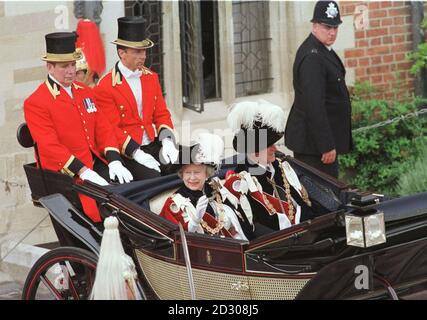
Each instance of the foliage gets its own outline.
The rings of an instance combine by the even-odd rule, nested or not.
[[[424,43],[419,44],[417,48],[417,51],[411,52],[407,54],[407,58],[414,61],[414,63],[411,68],[410,71],[413,75],[417,74],[421,70],[427,67],[427,42],[422,42]],[[427,19],[425,18],[424,18],[421,24],[421,27],[424,31],[427,27]]]
[[[384,126],[359,132],[353,134],[354,145],[352,152],[346,155],[340,156],[339,161],[343,174],[342,178],[352,185],[362,190],[370,190],[391,195],[396,194],[397,184],[400,176],[406,172],[417,156],[419,147],[426,139],[426,119],[421,117],[412,117],[402,121],[398,121]],[[353,129],[364,127],[416,111],[419,106],[427,104],[427,99],[415,98],[408,102],[390,102],[370,99],[364,100],[358,98],[355,89],[352,101],[352,115]]]
[[[423,143],[420,147],[419,154],[415,162],[410,164],[408,171],[403,174],[399,179],[398,184],[397,193],[400,195],[408,195],[427,191],[427,143]]]

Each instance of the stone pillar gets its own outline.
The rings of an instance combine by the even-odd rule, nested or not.
[[[101,17],[100,30],[104,41],[104,45],[106,57],[106,71],[110,70],[118,59],[115,45],[110,42],[116,40],[118,31],[117,20],[119,17],[123,17],[125,15],[124,10],[124,1],[103,1],[103,8]]]
[[[179,127],[183,111],[182,92],[182,81],[181,76],[182,72],[181,65],[180,27],[179,14],[179,1],[166,1],[162,3],[162,13],[163,11],[162,23],[163,33],[162,31],[164,57],[163,61],[164,65],[164,82],[166,95],[165,99],[175,125]]]
[[[220,63],[221,87],[222,100],[228,105],[232,103],[235,99],[235,77],[234,58],[233,15],[232,1],[218,1],[218,19],[219,31]]]

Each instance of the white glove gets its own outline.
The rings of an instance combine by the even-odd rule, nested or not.
[[[196,206],[196,217],[197,221],[194,222],[199,223],[200,223],[206,211],[209,201],[206,195],[203,195],[203,196],[199,198],[197,203]]]
[[[123,184],[124,182],[128,183],[133,180],[133,177],[129,170],[123,166],[121,162],[117,160],[116,160],[114,161],[113,161],[108,164],[109,170],[110,180],[112,181],[117,177],[118,181],[119,180],[120,184]]]
[[[162,140],[162,155],[166,162],[167,163],[174,163],[176,162],[178,158],[179,152],[176,148],[174,143],[173,142],[170,138],[166,138]]]
[[[153,169],[159,172],[160,172],[160,163],[156,161],[154,157],[151,155],[139,149],[138,149],[134,152],[133,157],[133,159],[142,165],[146,166],[148,168]]]
[[[109,183],[97,173],[94,171],[88,168],[82,173],[78,176],[84,181],[87,180],[92,182],[101,186],[105,186],[109,185]]]

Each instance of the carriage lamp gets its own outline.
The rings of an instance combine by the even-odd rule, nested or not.
[[[386,242],[384,213],[381,211],[373,211],[369,212],[359,211],[355,213],[345,215],[345,220],[347,243],[348,245],[366,248]]]

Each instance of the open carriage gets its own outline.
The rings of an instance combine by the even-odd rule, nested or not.
[[[78,185],[70,177],[54,172],[38,169],[33,163],[24,166],[32,194],[33,203],[48,210],[61,241],[61,247],[51,250],[39,259],[29,272],[22,295],[22,299],[35,299],[50,296],[55,299],[85,299],[89,295],[94,279],[103,226],[93,224],[83,213],[77,192],[84,194],[96,200],[102,217],[116,216],[120,223],[119,227],[125,251],[134,260],[138,274],[138,289],[144,299],[280,299],[372,299],[427,298],[427,193],[402,198],[390,199],[362,193],[291,158],[277,155],[291,162],[310,197],[328,209],[329,213],[280,231],[265,235],[249,242],[204,234],[186,232],[183,238],[178,227],[158,215],[167,197],[179,187],[181,180],[175,175],[121,185],[103,187],[87,182]],[[18,140],[25,148],[34,146],[26,125],[18,128]],[[366,224],[367,217],[383,213],[386,228],[381,235],[381,226]],[[219,177],[224,178],[225,172],[234,168],[238,158],[234,157],[230,164],[223,165]],[[355,235],[363,237],[360,247],[348,244]],[[385,237],[385,242],[376,245],[370,242],[374,236]]]

